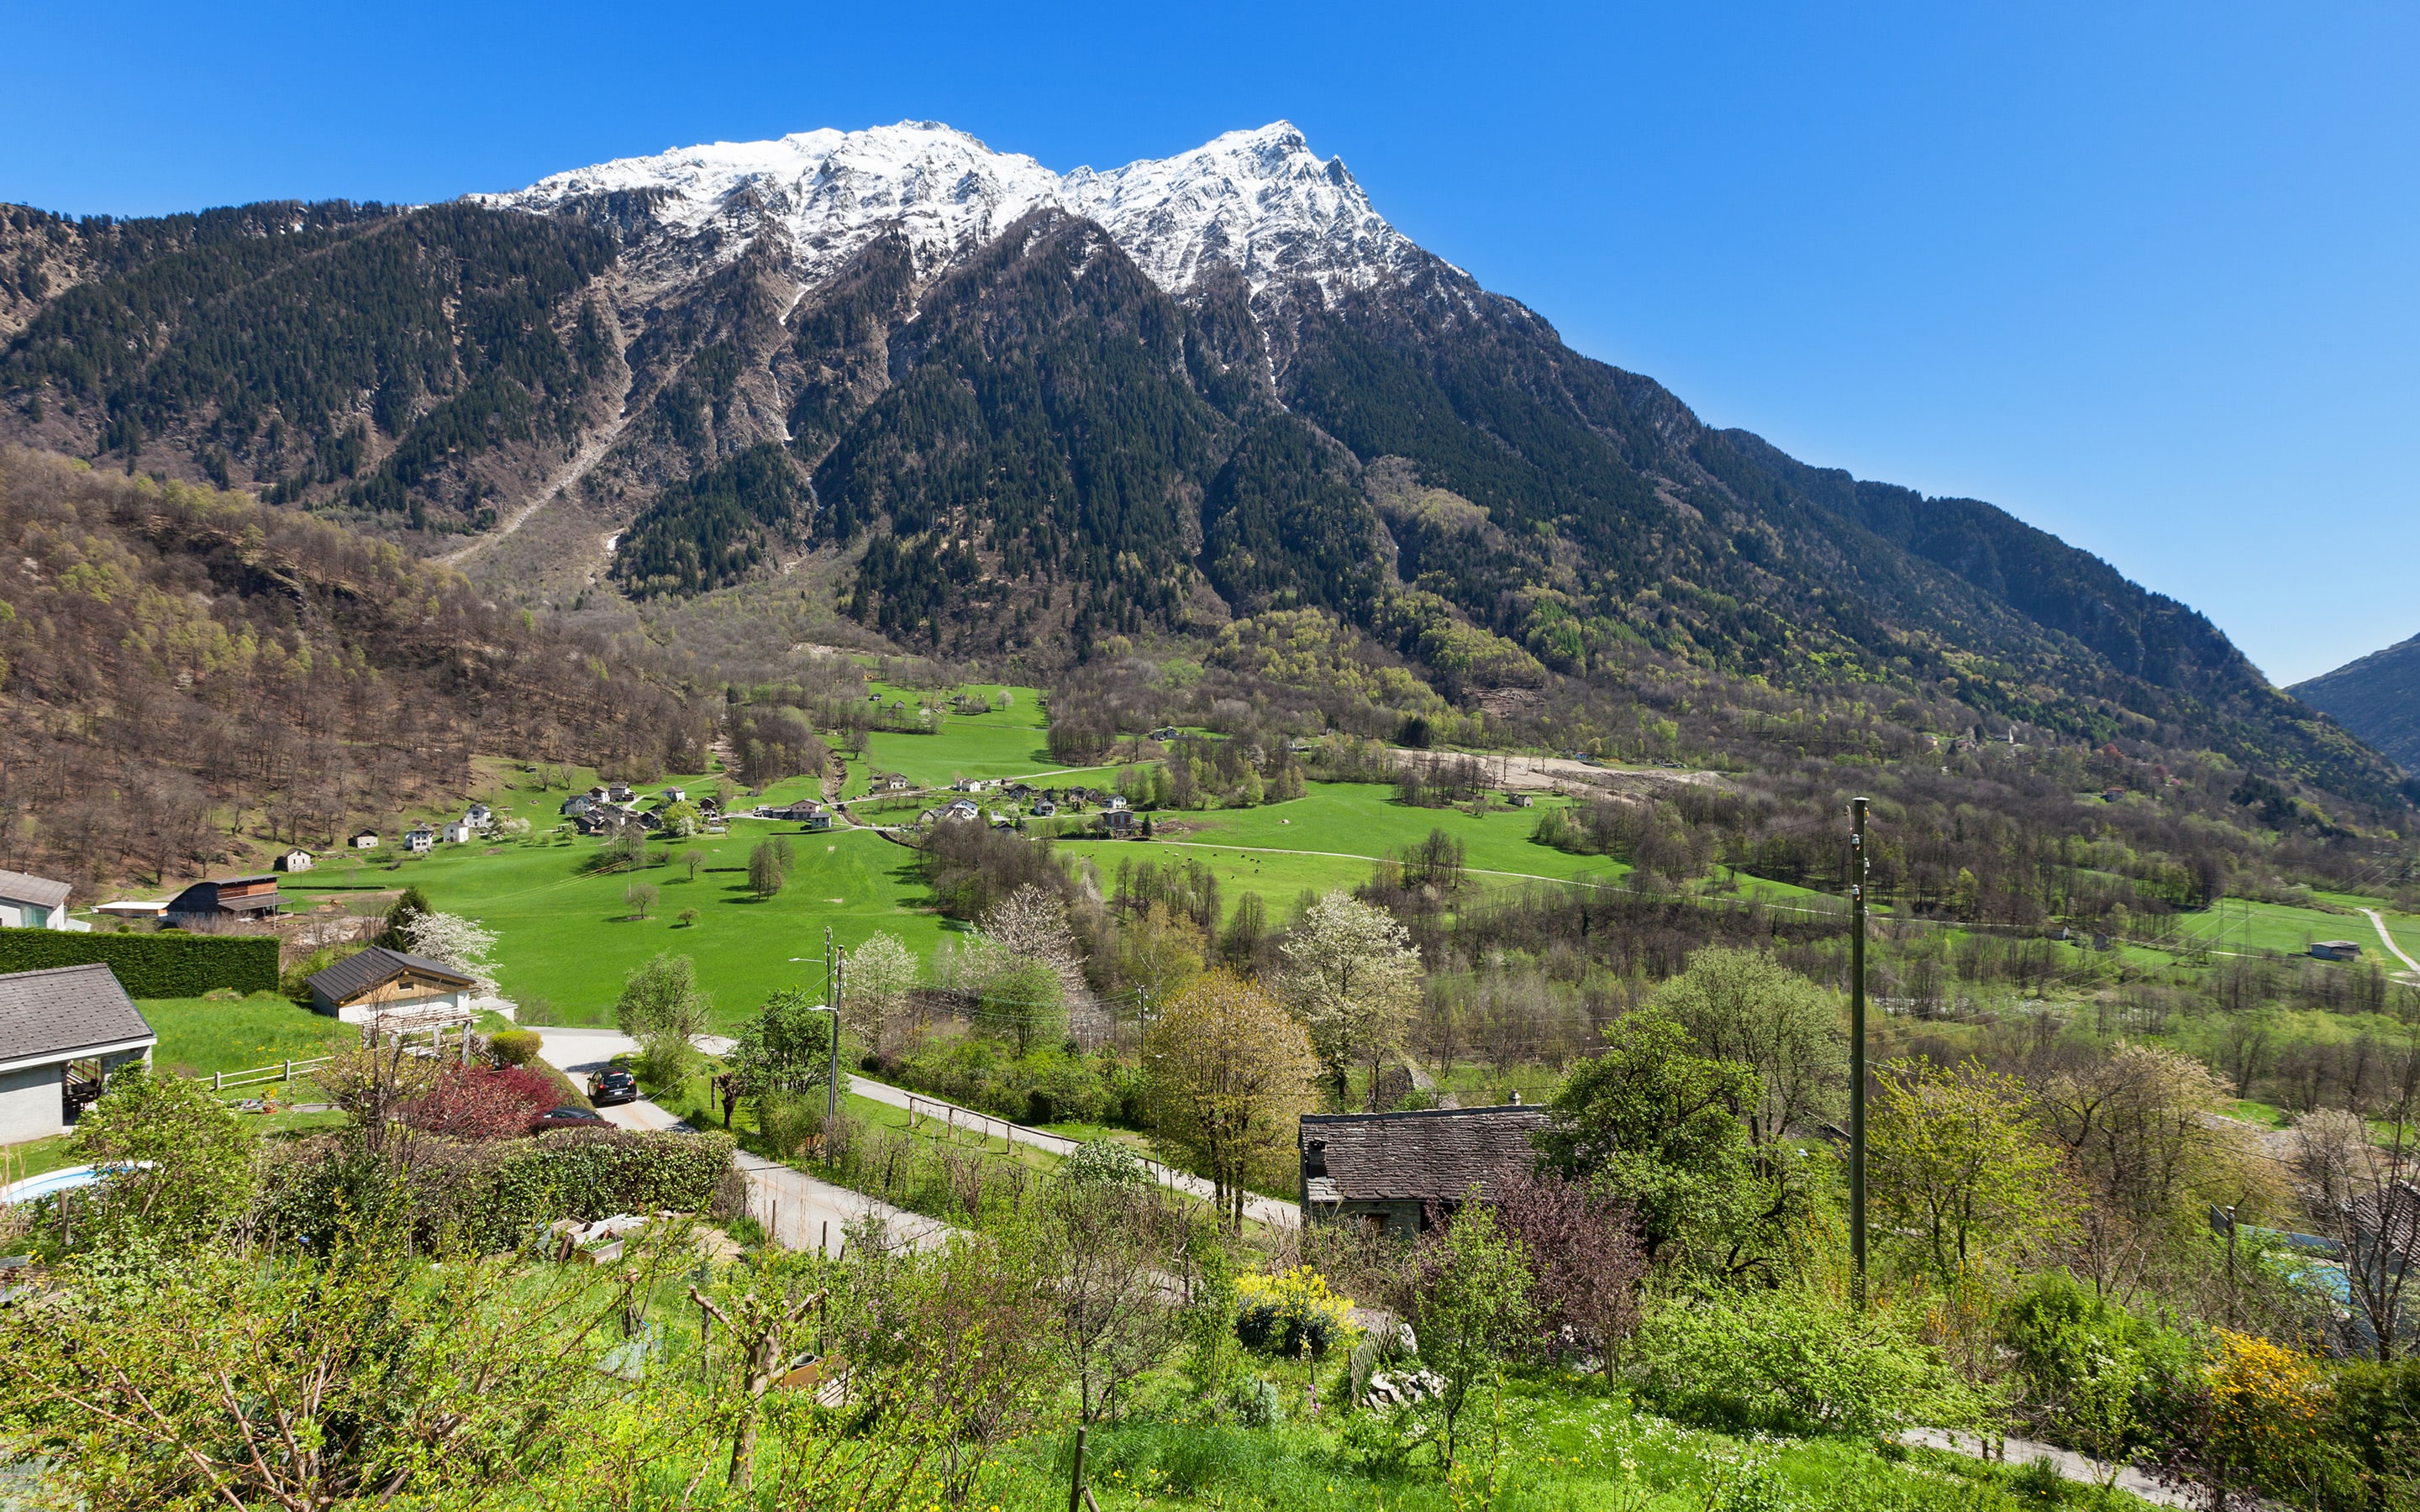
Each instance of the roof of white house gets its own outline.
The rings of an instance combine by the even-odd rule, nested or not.
[[[64,904],[70,895],[71,886],[67,883],[13,871],[0,870],[0,897],[49,907]]]
[[[156,1035],[106,964],[92,964],[0,975],[0,1064],[44,1059],[72,1059],[78,1053],[104,1047],[156,1042]]]
[[[473,978],[442,963],[380,947],[371,947],[327,967],[305,980],[308,985],[332,1000],[343,1003],[410,972],[468,987],[475,984]]]

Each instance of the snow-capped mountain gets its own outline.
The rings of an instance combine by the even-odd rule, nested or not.
[[[656,230],[684,239],[714,238],[721,256],[736,257],[768,225],[787,233],[795,274],[804,288],[816,287],[875,237],[894,229],[907,237],[925,275],[952,264],[1033,209],[1051,206],[1096,221],[1165,291],[1181,293],[1212,263],[1232,263],[1257,290],[1275,279],[1308,278],[1330,294],[1399,272],[1421,254],[1377,213],[1340,159],[1319,160],[1297,129],[1281,121],[1252,131],[1229,132],[1192,151],[1100,172],[1085,167],[1062,177],[1026,155],[1000,152],[964,132],[937,122],[908,122],[852,132],[823,130],[756,143],[721,143],[613,162],[555,175],[520,192],[477,197],[489,206],[551,210],[608,194],[641,196],[650,205]]]

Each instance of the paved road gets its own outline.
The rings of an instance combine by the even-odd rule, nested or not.
[[[1011,1123],[995,1117],[852,1074],[847,1081],[847,1091],[907,1111],[913,1101],[917,1109],[946,1119],[954,1113],[960,1127],[977,1128],[1063,1157],[1073,1152],[1079,1142],[1067,1136]],[[541,1028],[541,1057],[567,1073],[580,1075],[602,1066],[614,1055],[635,1052],[637,1042],[617,1031],[603,1029]],[[675,1128],[674,1117],[647,1101],[598,1110],[606,1118],[627,1128]],[[1302,1219],[1297,1204],[1255,1195],[1247,1197],[1246,1216],[1266,1226],[1294,1226]],[[1154,1173],[1165,1183],[1208,1202],[1215,1195],[1215,1185],[1202,1179],[1147,1161]],[[706,1055],[727,1055],[734,1041],[723,1036],[698,1036],[692,1042]]]
[[[870,1213],[881,1215],[890,1245],[927,1248],[944,1242],[948,1226],[819,1180],[804,1172],[745,1151],[735,1151],[734,1163],[750,1180],[750,1211],[780,1245],[794,1249],[824,1247],[836,1253],[849,1226]],[[636,1050],[632,1039],[614,1030],[548,1027],[540,1029],[542,1059],[578,1079],[601,1067],[613,1057]],[[648,1099],[598,1109],[600,1115],[618,1127],[641,1131],[690,1132],[690,1126]],[[701,1047],[716,1041],[702,1037]]]
[[[2420,963],[2406,953],[2389,931],[2380,912],[2374,909],[2365,907],[2358,910],[2370,918],[2384,948],[2414,974],[2415,978],[2420,978]]]
[[[2002,1440],[1999,1458],[2013,1466],[2047,1460],[2069,1481],[2097,1485],[2099,1465],[2082,1455],[2046,1443],[2016,1438]],[[2130,1466],[2118,1471],[2115,1487],[2156,1504],[2191,1507],[2196,1502],[2182,1489],[2165,1485],[2145,1472]],[[1898,1435],[1902,1443],[1947,1450],[1978,1458],[1987,1458],[1982,1441],[1974,1434],[1918,1427]]]

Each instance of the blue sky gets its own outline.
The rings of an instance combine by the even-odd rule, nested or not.
[[[2005,506],[2208,612],[2282,684],[2420,631],[2420,8],[2408,4],[1500,7],[669,6],[5,5],[0,24],[17,60],[0,114],[0,197],[73,212],[141,213],[281,196],[428,200],[669,146],[929,116],[1062,169],[1171,153],[1226,130],[1287,117],[1354,169],[1380,209],[1424,244],[1547,315],[1578,349],[1661,379],[1711,423],[1752,428],[1807,461]]]

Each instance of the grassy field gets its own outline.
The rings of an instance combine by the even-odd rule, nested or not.
[[[2363,946],[2365,959],[2380,961],[2392,970],[2401,970],[2401,964],[2382,949],[2370,918],[2359,912],[2331,913],[2324,910],[2228,898],[2218,908],[2180,918],[2180,932],[2218,950],[2305,953],[2313,940],[2347,939]],[[2350,910],[2365,906],[2378,909],[2404,949],[2420,959],[2420,917],[2396,912],[2381,899],[2329,895],[2322,900]]]
[[[193,998],[142,1000],[137,1005],[161,1040],[154,1051],[154,1064],[160,1069],[189,1076],[254,1069],[326,1055],[330,1046],[348,1031],[337,1021],[273,995],[262,994],[232,1002]]]

